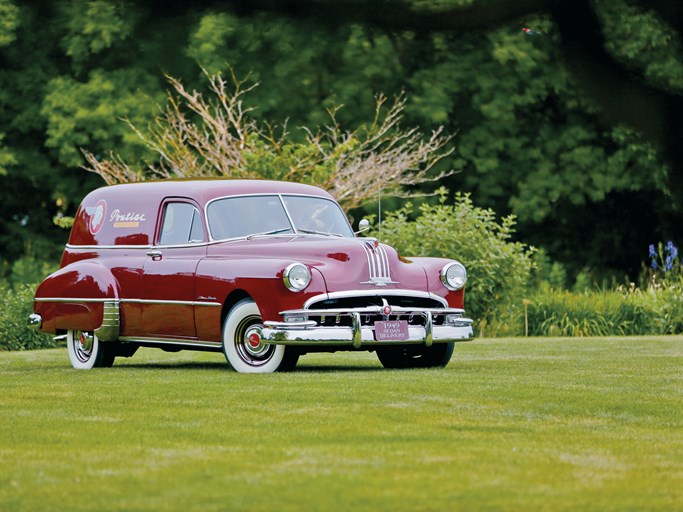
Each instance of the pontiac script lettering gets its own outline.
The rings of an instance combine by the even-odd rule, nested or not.
[[[391,341],[406,340],[409,338],[408,321],[377,321],[375,324],[375,339],[378,341]]]
[[[138,227],[140,223],[145,221],[145,215],[134,212],[127,212],[122,214],[119,209],[115,209],[110,216],[110,222],[113,222],[113,228],[127,228]]]

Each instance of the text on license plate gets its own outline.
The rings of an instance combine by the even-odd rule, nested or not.
[[[378,341],[392,341],[405,340],[409,339],[408,321],[403,320],[398,320],[394,321],[379,321],[375,322],[375,339]]]

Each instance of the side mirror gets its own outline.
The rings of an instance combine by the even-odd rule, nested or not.
[[[370,228],[370,224],[369,220],[364,218],[359,222],[358,227],[360,229],[353,234],[357,234],[366,231]]]

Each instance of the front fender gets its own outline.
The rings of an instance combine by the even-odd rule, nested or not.
[[[312,277],[311,282],[305,290],[298,292],[293,292],[285,287],[282,277],[284,269],[294,261],[290,259],[232,259],[208,258],[201,261],[197,269],[196,296],[211,297],[222,303],[234,290],[242,290],[252,297],[259,307],[263,320],[281,321],[279,311],[301,308],[308,298],[327,292],[325,282],[321,273],[315,268],[309,266]],[[220,322],[215,322],[213,318],[206,318],[196,323],[199,331],[208,325],[220,328]],[[214,313],[207,308],[207,314]],[[208,332],[204,336],[210,336],[213,334]]]
[[[451,259],[431,257],[410,257],[409,260],[423,267],[427,276],[428,288],[429,291],[446,299],[450,307],[459,308],[464,308],[464,298],[465,288],[455,291],[450,290],[445,287],[441,281],[440,274],[441,269],[447,264],[456,261]]]
[[[81,260],[68,265],[47,277],[37,289],[34,302],[34,312],[42,317],[41,331],[52,334],[69,329],[95,331],[102,326],[106,307],[109,324],[115,324],[116,332],[112,334],[112,329],[108,329],[101,337],[107,341],[111,341],[118,336],[118,311],[119,289],[117,281],[110,271],[100,263],[92,260]]]

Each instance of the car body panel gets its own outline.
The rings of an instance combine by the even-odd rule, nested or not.
[[[60,334],[68,330],[96,331],[106,341],[150,342],[221,349],[223,320],[237,302],[250,297],[256,304],[273,343],[294,343],[296,336],[312,341],[317,331],[324,335],[321,345],[335,336],[329,330],[343,332],[341,343],[351,334],[354,346],[372,341],[373,331],[371,320],[390,316],[372,313],[383,304],[395,306],[397,313],[416,322],[410,327],[411,343],[471,340],[471,321],[461,317],[465,290],[450,291],[441,282],[439,271],[452,260],[441,258],[403,258],[393,248],[373,238],[352,237],[350,227],[346,237],[292,230],[288,233],[257,233],[225,240],[214,240],[206,216],[212,202],[231,197],[273,196],[283,202],[307,202],[300,197],[314,197],[334,201],[330,194],[314,186],[273,181],[216,179],[212,180],[176,180],[117,185],[100,188],[87,195],[79,208],[58,271],[47,277],[37,290],[32,323],[47,333]],[[192,216],[190,225],[201,235],[187,235],[182,243],[163,243],[170,227],[184,225],[172,216],[169,205],[179,203]],[[301,291],[291,291],[283,282],[285,268],[298,262],[307,266],[311,282]],[[335,311],[336,325],[328,326],[330,320],[310,313],[301,323],[299,310],[316,309]],[[366,312],[364,327],[354,325],[358,318],[355,308]],[[293,322],[294,335],[281,335],[288,331],[287,321]],[[310,325],[315,316],[320,332]]]

